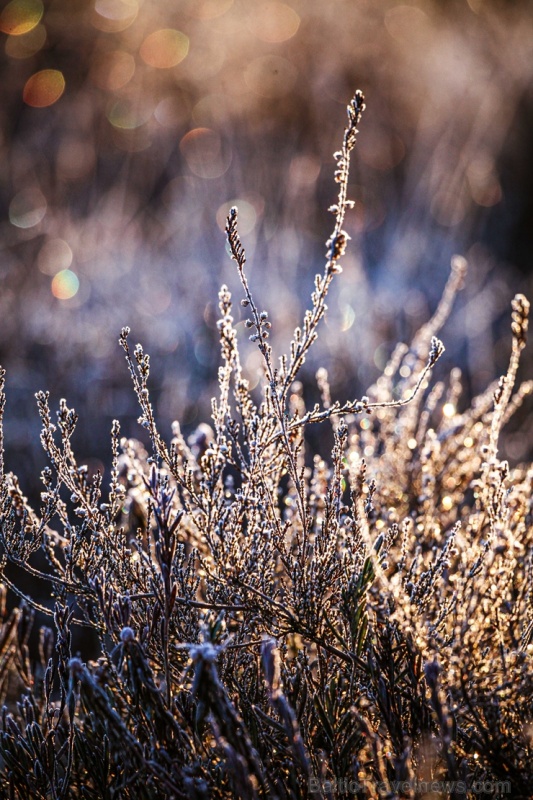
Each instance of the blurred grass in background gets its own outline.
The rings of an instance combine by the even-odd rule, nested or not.
[[[314,273],[321,268],[332,218],[325,212],[335,196],[333,152],[343,123],[344,107],[358,86],[367,96],[367,109],[358,142],[351,188],[356,205],[346,227],[354,239],[329,302],[330,312],[307,368],[310,382],[317,364],[328,364],[334,396],[360,396],[379,372],[397,340],[408,340],[435,307],[455,251],[465,254],[471,265],[465,291],[443,335],[448,359],[441,373],[457,362],[467,371],[470,391],[479,391],[505,368],[509,349],[508,306],[516,290],[533,297],[529,267],[532,241],[533,151],[533,15],[531,2],[348,0],[179,0],[170,4],[145,0],[13,0],[1,10],[0,311],[0,361],[7,369],[6,464],[19,474],[26,489],[35,489],[36,467],[43,466],[34,391],[49,387],[55,406],[64,395],[82,416],[74,443],[93,471],[108,462],[111,418],[120,417],[125,435],[140,436],[135,399],[117,338],[124,324],[152,355],[152,382],[162,431],[177,417],[187,432],[208,418],[219,360],[216,328],[218,287],[225,281],[240,299],[237,278],[224,247],[223,222],[230,206],[237,203],[252,287],[272,317],[272,344],[288,341],[311,293]],[[525,458],[532,427],[525,419],[506,441],[506,455],[514,461]],[[256,381],[260,353],[250,344],[245,364],[252,384]]]

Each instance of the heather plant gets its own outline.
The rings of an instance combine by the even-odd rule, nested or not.
[[[456,256],[440,305],[409,346],[399,344],[380,378],[361,399],[333,401],[325,368],[316,374],[320,402],[308,407],[299,376],[319,331],[330,286],[337,278],[349,237],[344,228],[350,160],[364,103],[359,91],[352,100],[335,174],[339,189],[323,274],[316,276],[310,305],[287,350],[277,361],[269,343],[270,315],[258,305],[248,279],[236,208],[230,209],[225,230],[242,288],[246,327],[264,362],[260,385],[252,392],[243,370],[231,294],[225,285],[219,292],[221,363],[211,419],[186,440],[177,421],[169,444],[159,430],[150,397],[150,360],[140,344],[130,349],[128,328],[120,336],[149,444],[121,438],[119,421],[112,423],[110,485],[78,463],[72,444],[77,417],[62,399],[54,423],[47,392],[37,394],[46,457],[40,510],[31,509],[14,475],[1,468],[2,626],[0,632],[0,672],[5,702],[0,729],[1,796],[8,798],[331,798],[341,793],[363,798],[472,797],[487,793],[526,798],[533,794],[533,642],[531,465],[512,467],[497,456],[502,427],[531,390],[531,382],[514,389],[519,359],[526,340],[529,302],[518,294],[512,304],[511,355],[507,374],[462,411],[460,371],[435,383],[431,373],[444,348],[438,334],[465,279],[466,261]],[[332,426],[333,446],[329,462],[310,452],[306,432],[312,425]],[[99,651],[86,664],[72,646],[75,627],[96,631]],[[39,603],[20,588],[21,569],[36,584],[49,586],[50,604]],[[36,611],[52,619],[39,630],[38,658],[30,655],[29,636]],[[7,593],[19,594],[20,606],[7,612]]]

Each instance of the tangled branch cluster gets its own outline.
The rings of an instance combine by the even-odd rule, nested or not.
[[[53,423],[47,392],[37,396],[48,466],[42,473],[41,509],[32,509],[0,457],[0,540],[2,576],[0,646],[0,673],[5,704],[0,725],[0,797],[13,798],[136,798],[330,798],[341,785],[360,798],[422,797],[421,782],[450,782],[435,796],[473,797],[480,784],[508,786],[514,800],[533,795],[533,599],[532,466],[511,467],[497,455],[501,428],[532,388],[530,382],[514,391],[519,356],[526,339],[529,303],[520,295],[513,302],[511,359],[507,375],[460,413],[461,378],[458,370],[430,388],[431,372],[444,347],[437,336],[465,276],[466,262],[456,256],[440,306],[409,347],[399,344],[383,374],[363,398],[332,403],[325,369],[317,375],[322,402],[308,410],[297,376],[317,335],[327,296],[349,238],[344,230],[350,157],[365,102],[358,92],[350,105],[341,152],[336,154],[339,195],[323,274],[316,276],[312,302],[285,355],[276,364],[268,338],[270,320],[256,303],[248,283],[236,209],[231,209],[225,230],[243,287],[251,338],[262,354],[265,371],[258,392],[251,392],[241,362],[230,292],[223,286],[219,295],[221,360],[218,397],[212,401],[212,420],[186,441],[177,422],[169,445],[159,432],[149,394],[150,360],[139,344],[131,352],[126,328],[120,336],[152,452],[136,441],[121,439],[119,422],[113,423],[109,487],[78,463],[71,442],[77,415],[63,400]],[[333,426],[334,442],[329,464],[306,451],[306,427],[325,422]],[[95,660],[84,663],[72,648],[72,627],[82,625],[96,632],[99,650]],[[13,578],[22,570],[49,590],[50,603],[37,603]],[[35,610],[48,614],[53,622],[40,630],[39,658],[31,659],[28,641]],[[18,609],[5,610],[8,590],[23,597]],[[5,407],[3,371],[0,375],[0,413]]]

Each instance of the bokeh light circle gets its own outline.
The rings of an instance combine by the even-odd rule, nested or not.
[[[140,55],[144,62],[148,65],[158,69],[167,69],[176,66],[187,56],[189,48],[189,40],[187,36],[180,31],[168,28],[155,31],[145,38],[140,48]]]
[[[59,70],[51,69],[45,69],[36,73],[29,78],[24,87],[23,94],[23,98],[26,103],[35,108],[43,108],[52,105],[59,100],[65,89],[65,80],[63,74]]]
[[[265,42],[272,43],[280,43],[291,39],[298,31],[300,24],[300,18],[296,11],[288,5],[282,2],[266,2],[258,4],[251,18],[250,23],[251,28],[256,37]]]
[[[114,102],[110,107],[107,114],[108,119],[114,128],[121,130],[134,130],[139,128],[145,124],[149,120],[153,113],[153,109],[149,102],[147,102],[148,98],[141,98],[133,93],[129,96],[122,97]]]
[[[121,32],[130,26],[136,19],[139,11],[139,4],[137,0],[96,0],[94,4],[94,14],[92,20],[92,24],[98,29],[104,32],[111,33]]]
[[[39,270],[45,274],[53,276],[62,270],[68,270],[72,263],[73,259],[73,253],[71,248],[67,242],[60,238],[53,238],[46,241],[39,252],[37,260]]]
[[[6,5],[0,14],[0,30],[12,36],[19,36],[27,33],[37,26],[43,16],[44,8],[41,0],[14,0]]]
[[[190,115],[190,99],[184,94],[172,93],[163,98],[158,104],[154,111],[154,117],[161,126],[165,128],[175,128],[181,125],[189,119]]]
[[[421,9],[415,6],[400,4],[389,9],[385,14],[384,21],[386,29],[392,38],[401,44],[416,44],[419,46],[431,32],[428,15]]]
[[[249,235],[255,227],[258,219],[258,210],[255,204],[243,198],[235,198],[222,204],[218,209],[216,213],[216,217],[217,223],[221,231],[224,232],[227,218],[230,208],[235,206],[238,208],[239,220],[239,233],[243,236]],[[259,211],[263,211],[264,202],[256,202],[259,207]]]
[[[33,227],[41,222],[46,213],[47,207],[47,203],[46,199],[40,190],[36,188],[32,188],[23,190],[15,195],[9,206],[9,218],[11,223],[16,227],[23,229],[27,229]]]
[[[221,177],[228,169],[232,158],[231,149],[223,143],[222,138],[214,129],[199,127],[188,132],[180,141],[180,149],[192,173],[200,177],[210,179]]]
[[[51,284],[51,289],[52,293],[57,299],[64,300],[70,299],[76,295],[79,289],[79,280],[76,274],[69,269],[62,269],[54,277]]]
[[[5,52],[10,58],[23,59],[31,57],[40,51],[46,42],[47,34],[44,25],[39,24],[26,33],[21,35],[7,37],[5,45]]]

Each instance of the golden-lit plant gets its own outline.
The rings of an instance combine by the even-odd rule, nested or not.
[[[339,189],[323,275],[317,275],[310,305],[285,354],[276,361],[268,340],[271,320],[256,302],[247,278],[236,208],[228,213],[226,233],[244,292],[245,324],[263,359],[263,378],[252,393],[243,372],[230,292],[224,285],[219,294],[221,363],[211,425],[202,424],[187,441],[176,421],[170,445],[159,431],[149,393],[150,360],[140,344],[130,351],[127,328],[120,337],[152,450],[120,437],[119,422],[113,422],[109,491],[103,492],[101,475],[91,479],[70,445],[77,417],[63,400],[53,423],[46,392],[37,396],[47,459],[39,513],[30,507],[15,478],[0,461],[0,540],[4,587],[22,596],[21,606],[8,614],[3,601],[0,670],[6,702],[0,732],[2,796],[17,798],[324,798],[347,792],[361,798],[441,796],[460,797],[491,790],[525,799],[533,793],[533,639],[531,490],[533,471],[529,464],[512,469],[497,455],[501,428],[532,387],[528,382],[513,394],[519,355],[526,341],[529,302],[519,294],[512,303],[512,355],[506,376],[460,413],[461,378],[458,372],[428,388],[433,368],[444,348],[437,335],[465,278],[466,261],[456,256],[440,306],[409,347],[399,344],[382,376],[363,398],[332,402],[325,369],[316,375],[322,402],[308,409],[298,375],[318,334],[327,296],[349,239],[344,227],[350,159],[365,101],[359,91],[351,102],[335,175]],[[333,426],[331,463],[309,453],[305,430],[318,424]],[[74,625],[96,631],[99,652],[86,664],[71,644]],[[55,631],[41,627],[38,662],[30,660],[28,638],[35,610],[53,616]],[[21,589],[12,565],[50,588],[50,605],[38,603]],[[0,412],[5,403],[2,372]]]

